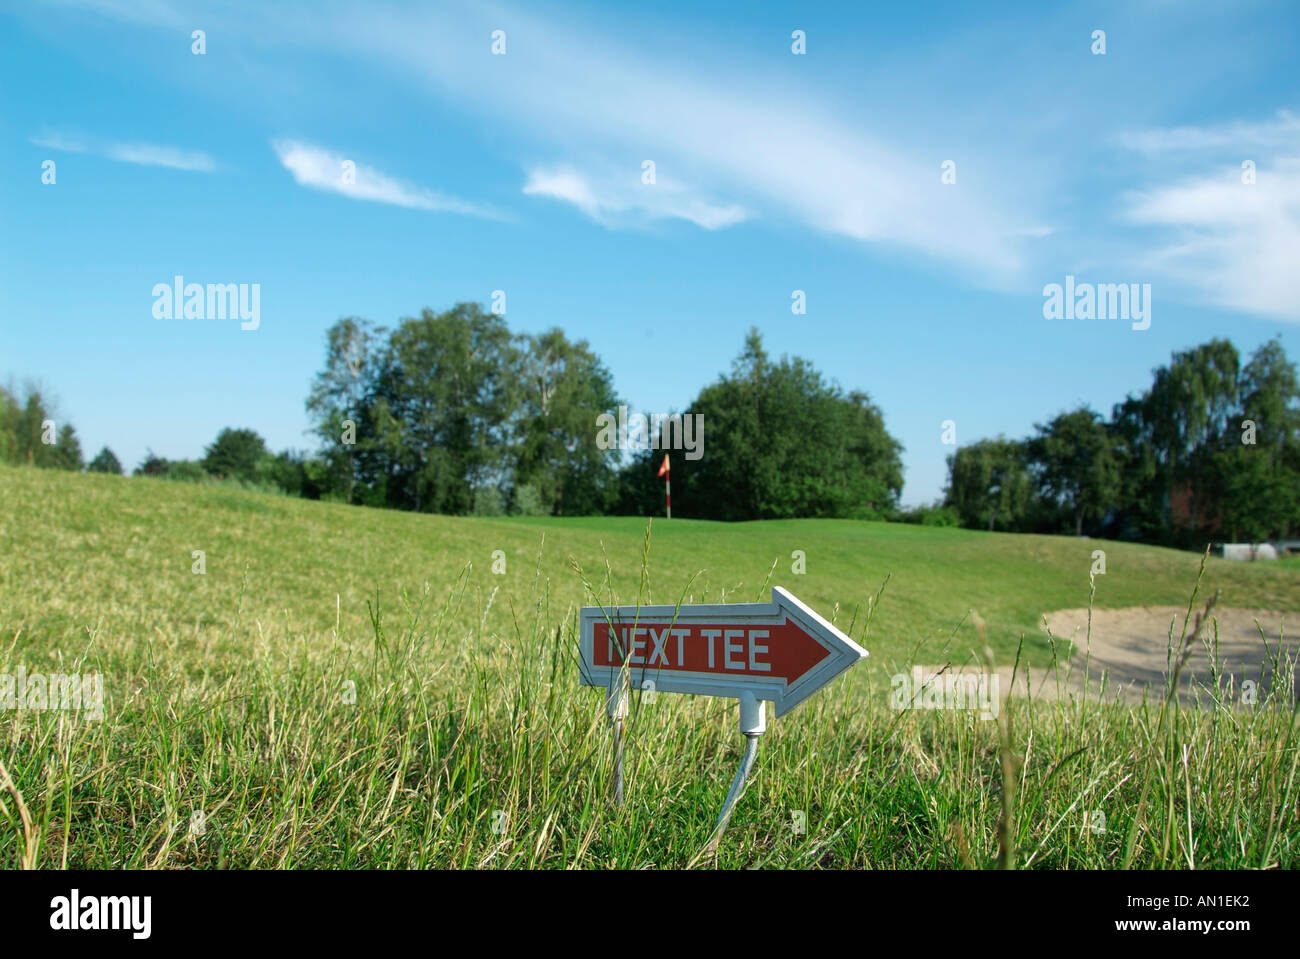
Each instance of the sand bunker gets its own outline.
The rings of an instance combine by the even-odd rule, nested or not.
[[[1166,689],[1171,623],[1175,645],[1182,633],[1187,607],[1157,606],[1116,609],[1093,609],[1090,642],[1087,609],[1061,610],[1045,614],[1046,626],[1057,641],[1066,640],[1075,644],[1068,677],[1062,680],[1074,693],[1082,689],[1085,658],[1090,651],[1089,671],[1094,694],[1099,677],[1106,673],[1107,697],[1118,696],[1129,701],[1140,701],[1145,690],[1149,698],[1160,698]],[[1290,659],[1290,667],[1300,687],[1300,673],[1295,662],[1300,651],[1300,613],[1218,607],[1211,611],[1193,644],[1180,676],[1180,690],[1184,695],[1190,681],[1210,685],[1212,674],[1206,642],[1214,643],[1217,622],[1217,657],[1221,686],[1230,680],[1239,693],[1245,680],[1256,682],[1260,698],[1273,681],[1273,660],[1279,656]],[[1033,675],[1030,682],[1035,696],[1056,694],[1056,677]],[[1192,611],[1190,631],[1196,627],[1198,611]],[[1017,681],[1017,694],[1023,694],[1023,681]]]

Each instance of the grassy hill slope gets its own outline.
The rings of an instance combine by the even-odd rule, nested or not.
[[[607,559],[615,595],[623,602],[637,602],[647,521],[639,518],[497,519],[443,517],[367,509],[145,479],[2,468],[0,475],[0,586],[7,598],[0,625],[9,636],[21,629],[27,642],[66,642],[96,628],[101,642],[127,645],[161,637],[229,635],[237,619],[308,636],[332,634],[339,613],[342,634],[370,633],[366,601],[394,602],[401,590],[447,592],[463,573],[469,598],[456,623],[481,625],[487,635],[508,633],[511,610],[530,607],[539,570],[556,611],[590,602],[568,560],[574,558],[593,583],[605,581]],[[923,644],[937,652],[973,608],[983,617],[998,658],[1013,656],[1022,633],[1030,661],[1043,663],[1048,652],[1037,622],[1046,610],[1087,605],[1093,550],[1106,552],[1106,576],[1097,576],[1097,607],[1186,603],[1201,557],[1163,548],[1052,536],[1027,536],[854,521],[804,520],[735,524],[656,519],[647,559],[646,602],[766,600],[772,584],[783,585],[842,627],[863,621],[867,601],[889,576],[868,644],[877,668]],[[1300,610],[1300,577],[1295,569],[1210,559],[1202,591],[1222,590],[1220,605]],[[505,553],[506,575],[492,574],[493,550]],[[193,574],[193,550],[204,550],[205,574]],[[806,556],[806,574],[791,572],[795,549]],[[493,589],[500,590],[485,623],[478,619]],[[974,638],[962,625],[956,645]]]

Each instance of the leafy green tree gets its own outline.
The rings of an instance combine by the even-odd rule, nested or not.
[[[1168,491],[1154,435],[1154,425],[1148,413],[1147,396],[1130,396],[1125,401],[1114,406],[1109,426],[1120,477],[1117,505],[1110,531],[1123,539],[1161,541],[1167,537],[1167,501]]]
[[[211,445],[206,448],[205,455],[200,464],[206,472],[216,477],[252,481],[256,479],[258,463],[268,452],[261,436],[251,429],[241,429],[223,428]]]
[[[385,331],[358,317],[347,317],[339,320],[328,330],[325,368],[316,376],[306,403],[307,409],[314,421],[314,431],[321,441],[321,462],[313,485],[340,494],[344,501],[353,502],[358,482],[358,455],[360,451],[374,448],[373,434],[366,429],[365,413],[375,390],[378,353]]]
[[[850,472],[863,471],[857,475],[857,490],[853,494],[859,503],[866,502],[866,508],[849,506],[850,515],[880,517],[889,515],[898,504],[898,495],[902,490],[902,445],[885,428],[884,414],[865,392],[852,389],[845,403],[838,406],[845,419],[845,436]]]
[[[1209,461],[1209,476],[1204,479],[1210,482],[1220,505],[1217,517],[1220,531],[1231,542],[1258,542],[1268,539],[1273,532],[1286,527],[1286,518],[1275,514],[1274,509],[1285,502],[1285,491],[1279,485],[1266,457],[1250,447],[1240,445],[1218,451]]]
[[[902,485],[901,446],[885,429],[882,415],[863,392],[845,393],[801,358],[769,359],[757,329],[752,329],[730,373],[702,390],[685,415],[702,415],[704,429],[703,456],[696,460],[672,453],[674,513],[685,516],[730,520],[803,517],[866,517],[892,514]],[[642,512],[662,509],[663,488],[655,473],[664,451],[642,451],[624,474]]]
[[[3,424],[3,437],[0,441],[0,450],[3,454],[3,461],[17,465],[66,468],[74,453],[79,453],[79,443],[74,451],[71,445],[76,433],[69,434],[62,449],[58,449],[59,431],[51,423],[57,423],[58,416],[39,387],[29,382],[25,386],[22,398],[8,389],[0,399],[0,420]]]
[[[329,495],[339,490],[348,501],[427,511],[466,513],[485,506],[480,490],[530,488],[539,498],[546,513],[580,514],[606,511],[618,494],[617,453],[597,447],[595,416],[618,405],[610,374],[586,342],[571,342],[558,328],[533,336],[512,336],[502,318],[474,304],[461,303],[441,313],[428,310],[400,322],[391,332],[354,317],[342,318],[328,331],[325,367],[316,377],[306,404],[321,442],[320,462]]]
[[[1085,519],[1090,515],[1099,520],[1116,503],[1120,489],[1119,461],[1116,455],[1114,439],[1100,416],[1085,406],[1074,411],[1060,414],[1046,425],[1036,424],[1037,435],[1030,441],[1031,456],[1038,471],[1041,493],[1048,503],[1059,504],[1072,519],[1076,535],[1082,536]]]
[[[1170,366],[1157,369],[1151,390],[1144,397],[1150,439],[1164,493],[1164,526],[1170,538],[1198,546],[1216,531],[1216,516],[1221,510],[1222,485],[1211,462],[1222,448],[1231,422],[1238,409],[1239,356],[1232,343],[1217,338],[1208,343],[1172,355]],[[1175,503],[1185,497],[1185,516],[1174,514]]]
[[[306,402],[322,441],[322,456],[352,501],[424,511],[466,513],[473,508],[474,490],[506,481],[512,453],[511,420],[516,411],[520,377],[520,356],[503,319],[472,304],[460,303],[444,312],[422,311],[419,317],[406,317],[390,335],[350,316],[330,328],[325,371],[318,375]]]
[[[617,494],[616,450],[601,450],[597,444],[596,416],[616,409],[620,402],[614,391],[612,376],[585,341],[571,343],[559,328],[521,339],[519,390],[516,395],[515,432],[517,443],[513,457],[514,482],[533,487],[550,513],[576,515],[606,512]]]
[[[1214,471],[1225,530],[1235,542],[1241,534],[1253,541],[1284,536],[1300,526],[1300,381],[1295,364],[1289,362],[1279,340],[1274,339],[1260,346],[1243,369],[1240,379],[1241,407],[1228,425],[1221,452],[1215,457]]]
[[[39,387],[29,382],[25,386],[22,398],[11,388],[0,388],[0,462],[79,471],[84,464],[80,442],[74,427],[62,419]]]
[[[14,464],[20,462],[18,435],[22,408],[15,396],[9,389],[0,386],[0,463]]]
[[[307,459],[304,454],[290,450],[286,450],[274,455],[267,453],[260,457],[255,468],[254,479],[257,484],[264,487],[272,487],[292,496],[310,499],[320,499],[321,492],[309,472],[307,466]]]
[[[170,480],[180,482],[201,483],[210,479],[211,475],[203,467],[200,462],[189,460],[175,460],[169,462],[165,477]]]
[[[531,484],[525,483],[515,487],[512,499],[511,514],[522,516],[541,516],[549,514],[549,510],[537,488]]]
[[[18,448],[22,457],[20,461],[30,465],[46,467],[51,465],[52,453],[52,445],[44,442],[47,432],[46,423],[51,420],[44,399],[39,390],[29,387],[23,409],[19,419],[17,435]]]
[[[472,514],[476,516],[493,517],[504,515],[504,500],[501,490],[493,485],[479,487],[474,490],[474,498]]]
[[[171,464],[166,458],[157,456],[151,449],[147,448],[145,456],[133,472],[136,476],[148,476],[165,477],[168,473]]]
[[[347,502],[345,494],[338,486],[336,476],[323,456],[309,455],[304,458],[302,465],[304,477],[304,497],[333,502]]]
[[[1225,340],[1216,340],[1172,355],[1170,365],[1155,370],[1151,389],[1114,407],[1110,428],[1121,465],[1120,534],[1148,540],[1178,543],[1199,548],[1216,535],[1257,539],[1300,526],[1300,482],[1300,431],[1295,368],[1276,339],[1258,348],[1244,368],[1234,346]],[[1255,444],[1246,443],[1248,420],[1253,426]]]
[[[148,476],[177,481],[198,483],[210,478],[199,462],[188,460],[169,460],[153,453],[151,449],[147,449],[145,456],[132,473],[137,476]]]
[[[946,492],[945,505],[955,511],[964,526],[992,531],[1000,527],[1009,530],[1024,526],[1028,521],[1033,499],[1033,483],[1026,461],[1024,444],[999,437],[991,440],[982,440],[960,448],[948,457],[949,481]]]
[[[85,466],[79,440],[74,427],[68,422],[58,428],[56,443],[48,456],[45,464],[53,468],[75,471],[79,471]]]
[[[360,453],[364,469],[385,474],[388,504],[425,511],[464,514],[472,510],[474,489],[497,480],[509,465],[508,432],[519,375],[519,353],[502,318],[464,302],[440,314],[425,309],[419,317],[402,320],[380,357],[366,418],[374,439]]]
[[[117,475],[123,475],[123,468],[119,460],[110,448],[105,445],[96,455],[86,467],[89,472],[105,473]]]

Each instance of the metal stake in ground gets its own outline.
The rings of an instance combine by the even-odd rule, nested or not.
[[[744,692],[740,699],[740,730],[747,739],[741,765],[734,780],[714,829],[710,844],[715,848],[727,826],[734,806],[744,788],[756,756],[759,738],[766,729],[766,716],[764,702],[755,698],[752,693]]]

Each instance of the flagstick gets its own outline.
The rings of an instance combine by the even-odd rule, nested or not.
[[[666,506],[667,518],[671,520],[671,483],[670,462],[669,455],[666,453],[657,475],[664,477],[666,484]]]

